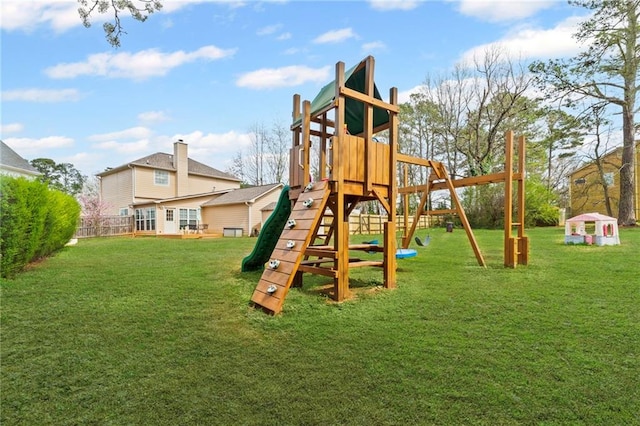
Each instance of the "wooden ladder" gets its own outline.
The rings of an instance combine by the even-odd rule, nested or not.
[[[300,194],[294,206],[287,222],[273,251],[269,262],[266,266],[261,278],[256,287],[251,299],[252,303],[273,314],[277,314],[281,312],[285,297],[295,278],[306,250],[315,238],[319,223],[323,216],[330,193],[329,181],[318,181]]]

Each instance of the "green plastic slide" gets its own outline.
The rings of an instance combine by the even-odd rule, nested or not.
[[[243,259],[241,268],[242,272],[254,271],[263,269],[264,265],[269,259],[277,243],[291,212],[291,203],[289,199],[289,186],[285,186],[282,191],[275,209],[264,224],[251,254]]]

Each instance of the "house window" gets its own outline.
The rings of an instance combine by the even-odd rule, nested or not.
[[[154,173],[154,181],[155,185],[164,186],[168,186],[169,184],[169,175],[167,171],[159,170],[155,170]]]
[[[156,222],[155,208],[147,208],[146,211],[146,230],[155,230],[156,228],[155,224]]]
[[[135,217],[136,231],[140,231],[144,230],[144,210],[142,209],[135,209]]]
[[[156,229],[156,221],[155,208],[148,208],[144,209],[135,209],[135,215],[136,231],[152,231]]]
[[[129,212],[128,208],[120,208],[119,211],[119,215],[122,216],[129,216]]]
[[[165,211],[165,220],[169,222],[173,222],[174,220],[174,209],[168,209],[166,210]]]
[[[179,211],[180,222],[179,225],[180,229],[190,229],[195,230],[197,227],[197,209],[190,209],[180,208]]]
[[[604,181],[605,185],[609,187],[614,185],[614,174],[613,172],[609,172],[604,174]]]

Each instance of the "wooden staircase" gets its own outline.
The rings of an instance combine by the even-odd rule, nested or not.
[[[314,182],[311,188],[306,190],[300,194],[293,208],[288,221],[296,221],[294,226],[285,225],[275,248],[258,284],[255,289],[251,299],[252,303],[273,314],[281,312],[284,300],[299,270],[302,261],[305,257],[307,249],[316,237],[317,231],[325,211],[330,193],[329,181]]]

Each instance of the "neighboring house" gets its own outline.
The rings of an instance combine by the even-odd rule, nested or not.
[[[29,179],[33,179],[42,174],[26,160],[19,155],[2,141],[0,139],[0,174],[2,175],[16,177],[25,177]]]
[[[156,153],[115,168],[109,169],[96,175],[100,181],[100,192],[102,200],[109,208],[108,214],[129,216],[134,215],[137,233],[156,234],[176,234],[186,227],[193,229],[206,222],[202,221],[200,207],[203,203],[232,190],[240,188],[240,179],[189,158],[187,144],[180,140],[175,142],[173,154]]]
[[[202,219],[204,223],[208,223],[210,232],[223,234],[225,229],[242,229],[242,235],[253,235],[260,230],[266,219],[262,209],[277,202],[284,184],[274,184],[233,190],[202,204]]]
[[[620,188],[620,178],[619,171],[621,164],[622,146],[605,154],[602,159],[604,173],[602,178],[595,162],[588,163],[569,174],[570,182],[570,203],[572,216],[593,212],[617,217],[618,211]],[[640,217],[639,203],[640,199],[640,142],[636,142],[635,175],[635,186],[634,209],[636,217]],[[607,212],[603,180],[606,185],[611,211]]]

